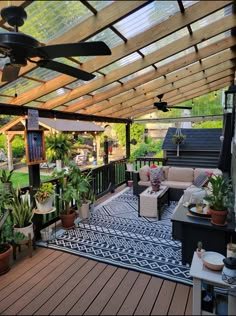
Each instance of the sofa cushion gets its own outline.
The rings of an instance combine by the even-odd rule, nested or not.
[[[151,168],[147,165],[144,166],[139,169],[139,176],[141,181],[149,181],[149,177],[148,174],[150,169]]]
[[[162,166],[162,168],[164,175],[165,180],[167,180],[168,176],[168,172],[170,167],[168,166]]]
[[[193,181],[193,168],[174,167],[173,167],[170,167],[168,172],[168,176],[167,180],[170,181],[186,182],[190,182],[190,185]]]
[[[184,189],[188,188],[192,183],[193,182],[188,182],[174,181],[170,181],[166,180],[162,182],[162,185],[165,185],[169,187],[169,188]]]
[[[210,172],[210,174],[212,173],[218,175],[222,175],[222,171],[220,169],[214,168],[195,168],[194,171],[194,181],[201,173],[205,173],[209,175]]]
[[[198,192],[201,192],[202,190],[202,189],[197,187],[193,185],[192,185],[185,190],[184,189],[183,199],[182,203],[183,201],[183,203],[188,202],[190,203],[192,199],[192,195]]]

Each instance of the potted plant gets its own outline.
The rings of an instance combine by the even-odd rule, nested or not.
[[[134,164],[135,160],[135,158],[131,156],[127,161],[126,164],[126,170],[129,171],[133,171]]]
[[[7,190],[11,190],[12,186],[11,178],[14,171],[14,169],[13,169],[10,171],[8,171],[4,169],[2,169],[1,172],[0,179],[3,185],[3,189],[4,188]]]
[[[180,143],[181,145],[186,138],[186,135],[182,134],[178,129],[175,135],[174,133],[173,137],[172,135],[172,140],[173,144],[177,145],[177,158],[179,155],[179,149]]]
[[[45,139],[46,140],[47,154],[48,159],[51,161],[55,160],[56,162],[56,167],[58,171],[61,171],[62,167],[62,163],[64,164],[68,162],[69,160],[69,156],[70,156],[73,145],[73,143],[70,135],[62,133],[52,133],[48,135],[47,135]]]
[[[209,204],[209,210],[211,214],[211,223],[217,225],[223,226],[226,224],[226,220],[229,209],[233,206],[233,193],[231,179],[227,179],[220,175],[213,175],[209,177],[208,186],[206,189],[206,195],[204,198]]]
[[[90,205],[93,205],[95,200],[95,196],[91,183],[92,183],[92,179],[91,172],[90,172],[86,174],[85,173],[81,173],[81,176],[78,188],[80,196],[81,202],[81,204],[79,208],[79,217],[82,219],[88,218],[89,217],[90,209]]]
[[[206,250],[202,248],[203,246],[201,241],[198,241],[197,246],[196,252],[198,257],[201,258],[202,255],[205,251]]]
[[[42,212],[47,212],[51,210],[52,208],[53,201],[54,195],[54,185],[50,182],[44,182],[46,183],[41,183],[40,186],[39,190],[36,192],[35,197],[36,205],[38,210]]]
[[[11,234],[12,232],[7,224],[8,214],[8,210],[6,210],[6,207],[8,202],[11,197],[9,191],[7,191],[1,188],[0,193],[0,275],[1,275],[9,271],[10,267],[10,257],[12,252],[12,248],[11,244],[6,240],[11,239]]]
[[[14,227],[14,232],[19,232],[25,235],[27,241],[30,233],[31,239],[35,238],[34,237],[34,233],[32,220],[33,214],[33,207],[30,202],[30,196],[28,190],[24,195],[20,193],[22,192],[21,191],[18,187],[16,190],[12,190],[12,198],[8,204],[9,209],[11,209],[13,217]]]

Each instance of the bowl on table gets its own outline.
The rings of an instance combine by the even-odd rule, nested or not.
[[[223,259],[226,257],[219,253],[211,251],[206,251],[202,254],[201,258],[204,265],[205,266],[210,269],[213,270],[218,271],[222,270],[222,269],[224,265]]]

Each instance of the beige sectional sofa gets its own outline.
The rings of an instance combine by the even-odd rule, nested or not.
[[[182,195],[184,190],[194,183],[198,176],[206,172],[216,174],[222,174],[221,170],[216,168],[215,169],[209,168],[197,168],[181,167],[167,166],[163,166],[162,168],[164,176],[162,184],[167,186],[171,189],[170,192],[170,200],[178,200]],[[138,196],[142,192],[149,186],[151,185],[148,175],[150,168],[147,164],[138,170],[133,172],[133,193]]]

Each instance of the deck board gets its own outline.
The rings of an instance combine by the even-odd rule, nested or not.
[[[37,248],[33,253],[33,257],[29,258],[26,250],[26,256],[14,262],[9,272],[0,278],[0,315],[118,315],[169,315],[167,314],[191,315],[192,311],[192,288],[188,286],[179,284],[149,275],[84,258],[67,253],[44,248]]]

